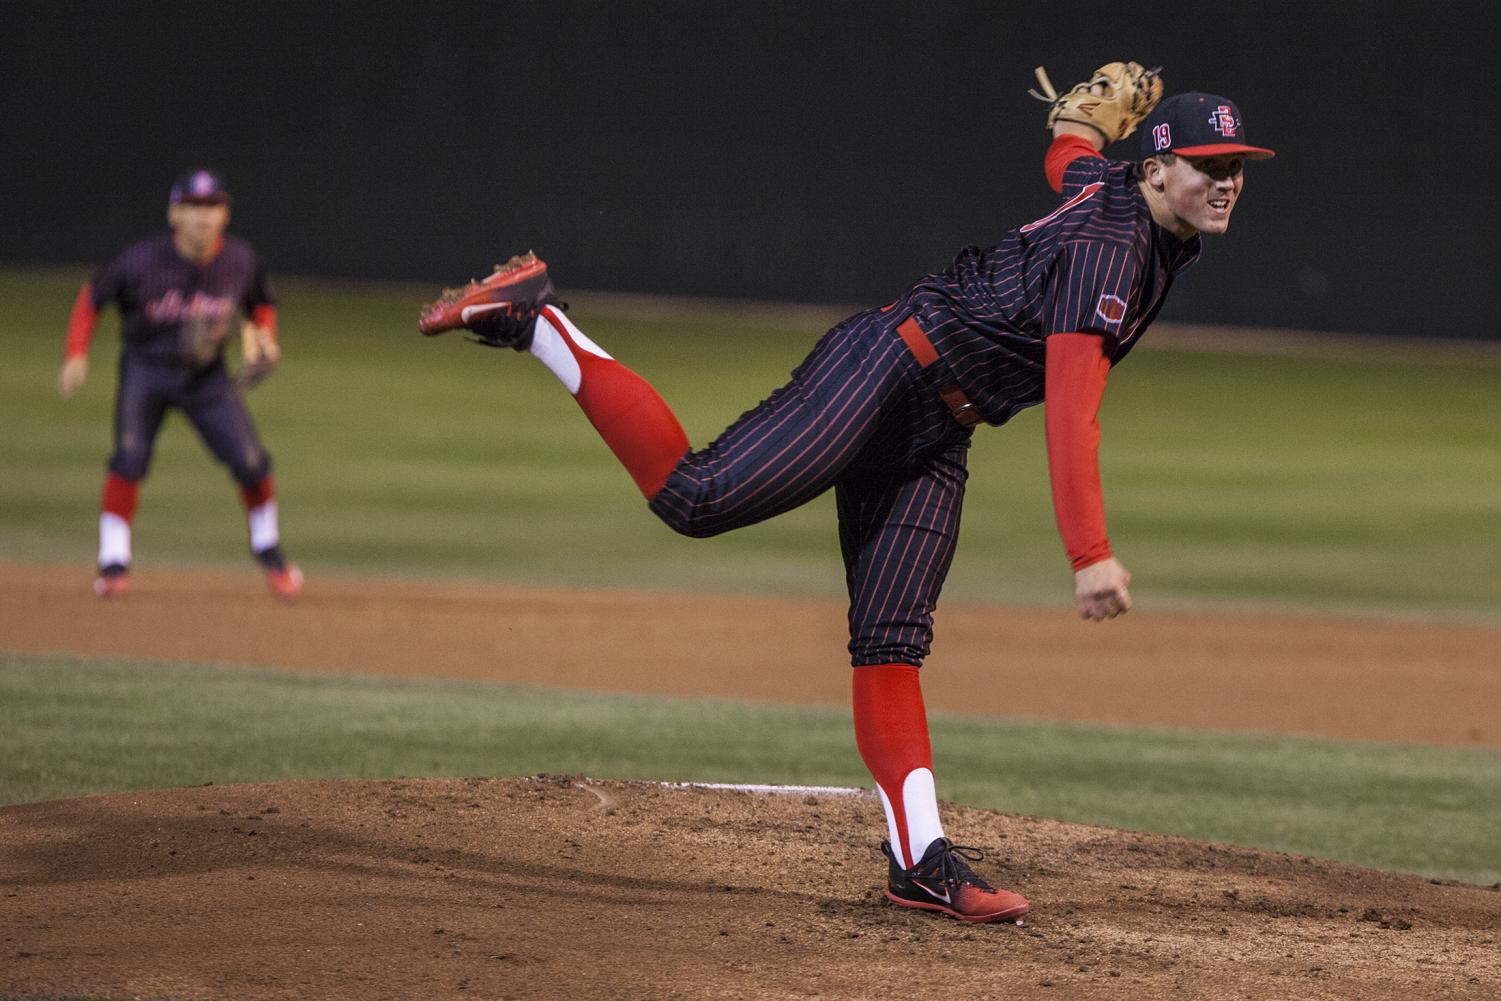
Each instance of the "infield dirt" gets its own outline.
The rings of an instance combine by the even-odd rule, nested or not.
[[[0,808],[0,994],[173,998],[867,998],[890,997],[1493,998],[1501,994],[1501,891],[1297,857],[948,806],[951,825],[988,854],[981,871],[1035,901],[1025,926],[967,926],[891,907],[879,896],[881,808],[870,796],[766,795],[546,777],[525,779],[281,783],[129,793]],[[0,563],[0,649],[276,665],[293,668],[468,678],[566,687],[843,705],[847,695],[841,606],[833,602],[675,595],[667,618],[662,594],[316,579],[299,605],[273,605],[251,573],[143,571],[127,601],[99,604],[77,569]],[[966,713],[1271,731],[1479,746],[1501,746],[1501,682],[1491,662],[1499,634],[1493,627],[1259,616],[1140,614],[1098,629],[1061,613],[956,605],[941,610],[940,641],[924,678],[931,708]],[[1124,683],[1099,685],[1101,669]]]

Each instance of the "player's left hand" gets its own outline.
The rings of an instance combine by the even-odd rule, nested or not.
[[[58,376],[58,387],[60,395],[65,399],[70,398],[83,386],[86,381],[88,369],[88,363],[86,355],[74,355],[65,359]]]
[[[281,351],[277,341],[267,328],[246,320],[241,328],[242,365],[237,379],[242,388],[248,389],[256,385],[272,374],[280,363]]]
[[[1076,608],[1081,617],[1090,621],[1101,621],[1127,613],[1132,605],[1128,587],[1131,575],[1117,559],[1111,557],[1074,572]]]

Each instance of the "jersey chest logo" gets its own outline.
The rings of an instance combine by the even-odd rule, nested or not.
[[[1079,204],[1085,201],[1104,187],[1103,182],[1095,182],[1085,186],[1079,192],[1048,215],[1033,222],[1020,227],[1020,232],[1027,233],[1045,225]]]
[[[171,289],[164,295],[145,304],[144,311],[149,321],[159,324],[174,323],[189,319],[219,320],[229,315],[234,309],[234,302],[231,298],[211,295],[202,291],[195,291],[191,297],[186,297],[177,289]]]

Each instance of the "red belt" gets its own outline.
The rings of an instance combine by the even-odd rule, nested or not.
[[[983,419],[979,411],[955,382],[951,378],[939,385],[938,393],[948,406],[955,420],[964,427],[973,427],[981,423]],[[910,315],[896,329],[921,367],[925,370],[938,361],[938,354],[928,338]]]

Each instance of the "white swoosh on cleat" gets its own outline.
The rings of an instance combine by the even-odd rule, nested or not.
[[[949,891],[945,885],[942,895],[926,887],[920,882],[916,880],[911,880],[913,884],[931,896],[946,903],[952,904],[952,899]]]
[[[467,306],[462,309],[460,315],[462,322],[467,323],[475,316],[503,309],[508,309],[512,303],[508,301],[497,302]]]

